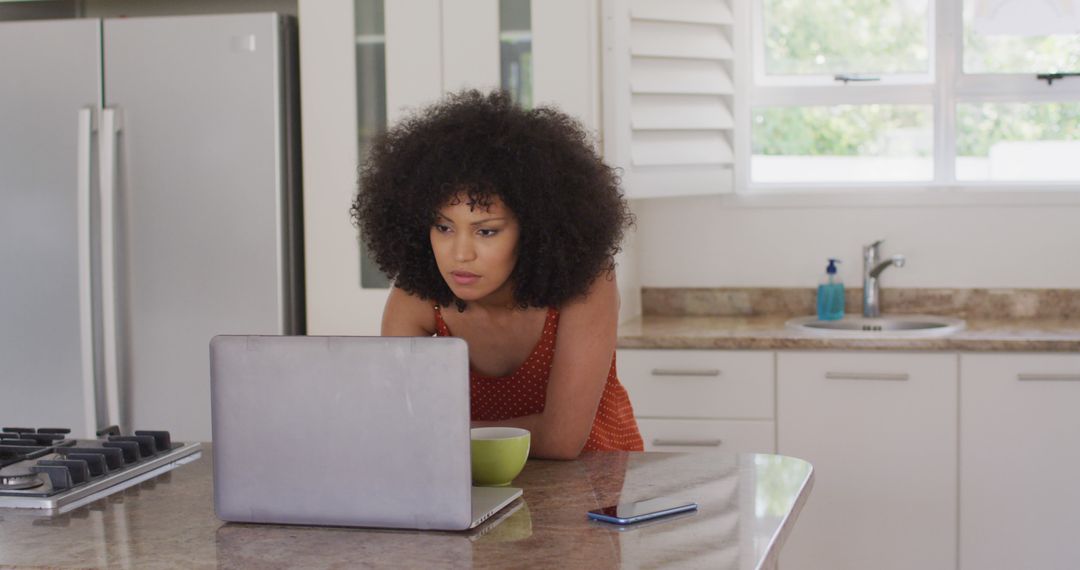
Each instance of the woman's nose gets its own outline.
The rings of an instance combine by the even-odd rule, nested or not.
[[[454,240],[453,249],[454,259],[459,262],[464,261],[472,261],[475,257],[475,249],[469,236],[459,234]]]

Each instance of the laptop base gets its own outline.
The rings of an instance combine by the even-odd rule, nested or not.
[[[475,528],[508,505],[522,495],[522,489],[513,487],[483,487],[473,486],[472,491],[472,522],[469,529]]]

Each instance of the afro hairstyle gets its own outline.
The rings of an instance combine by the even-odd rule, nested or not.
[[[520,225],[517,262],[510,275],[515,303],[520,307],[557,307],[586,293],[596,277],[614,268],[614,255],[619,252],[624,230],[633,224],[633,216],[621,192],[617,171],[605,164],[591,146],[590,137],[577,121],[551,106],[525,110],[515,104],[506,92],[468,90],[450,95],[408,117],[375,138],[360,171],[359,189],[350,213],[377,266],[405,292],[465,311],[465,302],[456,298],[440,273],[431,246],[430,233],[437,211],[456,198],[466,198],[470,207],[487,208],[496,196],[514,213]]]

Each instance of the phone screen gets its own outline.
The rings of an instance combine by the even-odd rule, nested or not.
[[[615,505],[588,512],[589,517],[598,520],[620,524],[627,524],[663,516],[697,509],[697,504],[688,500],[669,497],[660,497],[640,501],[620,503]]]

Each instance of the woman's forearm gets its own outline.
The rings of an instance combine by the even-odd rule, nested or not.
[[[562,434],[546,425],[544,413],[535,414],[497,421],[472,421],[472,427],[515,427],[530,430],[530,458],[571,460],[577,458],[583,447],[588,434],[578,443],[575,438],[568,434]]]

